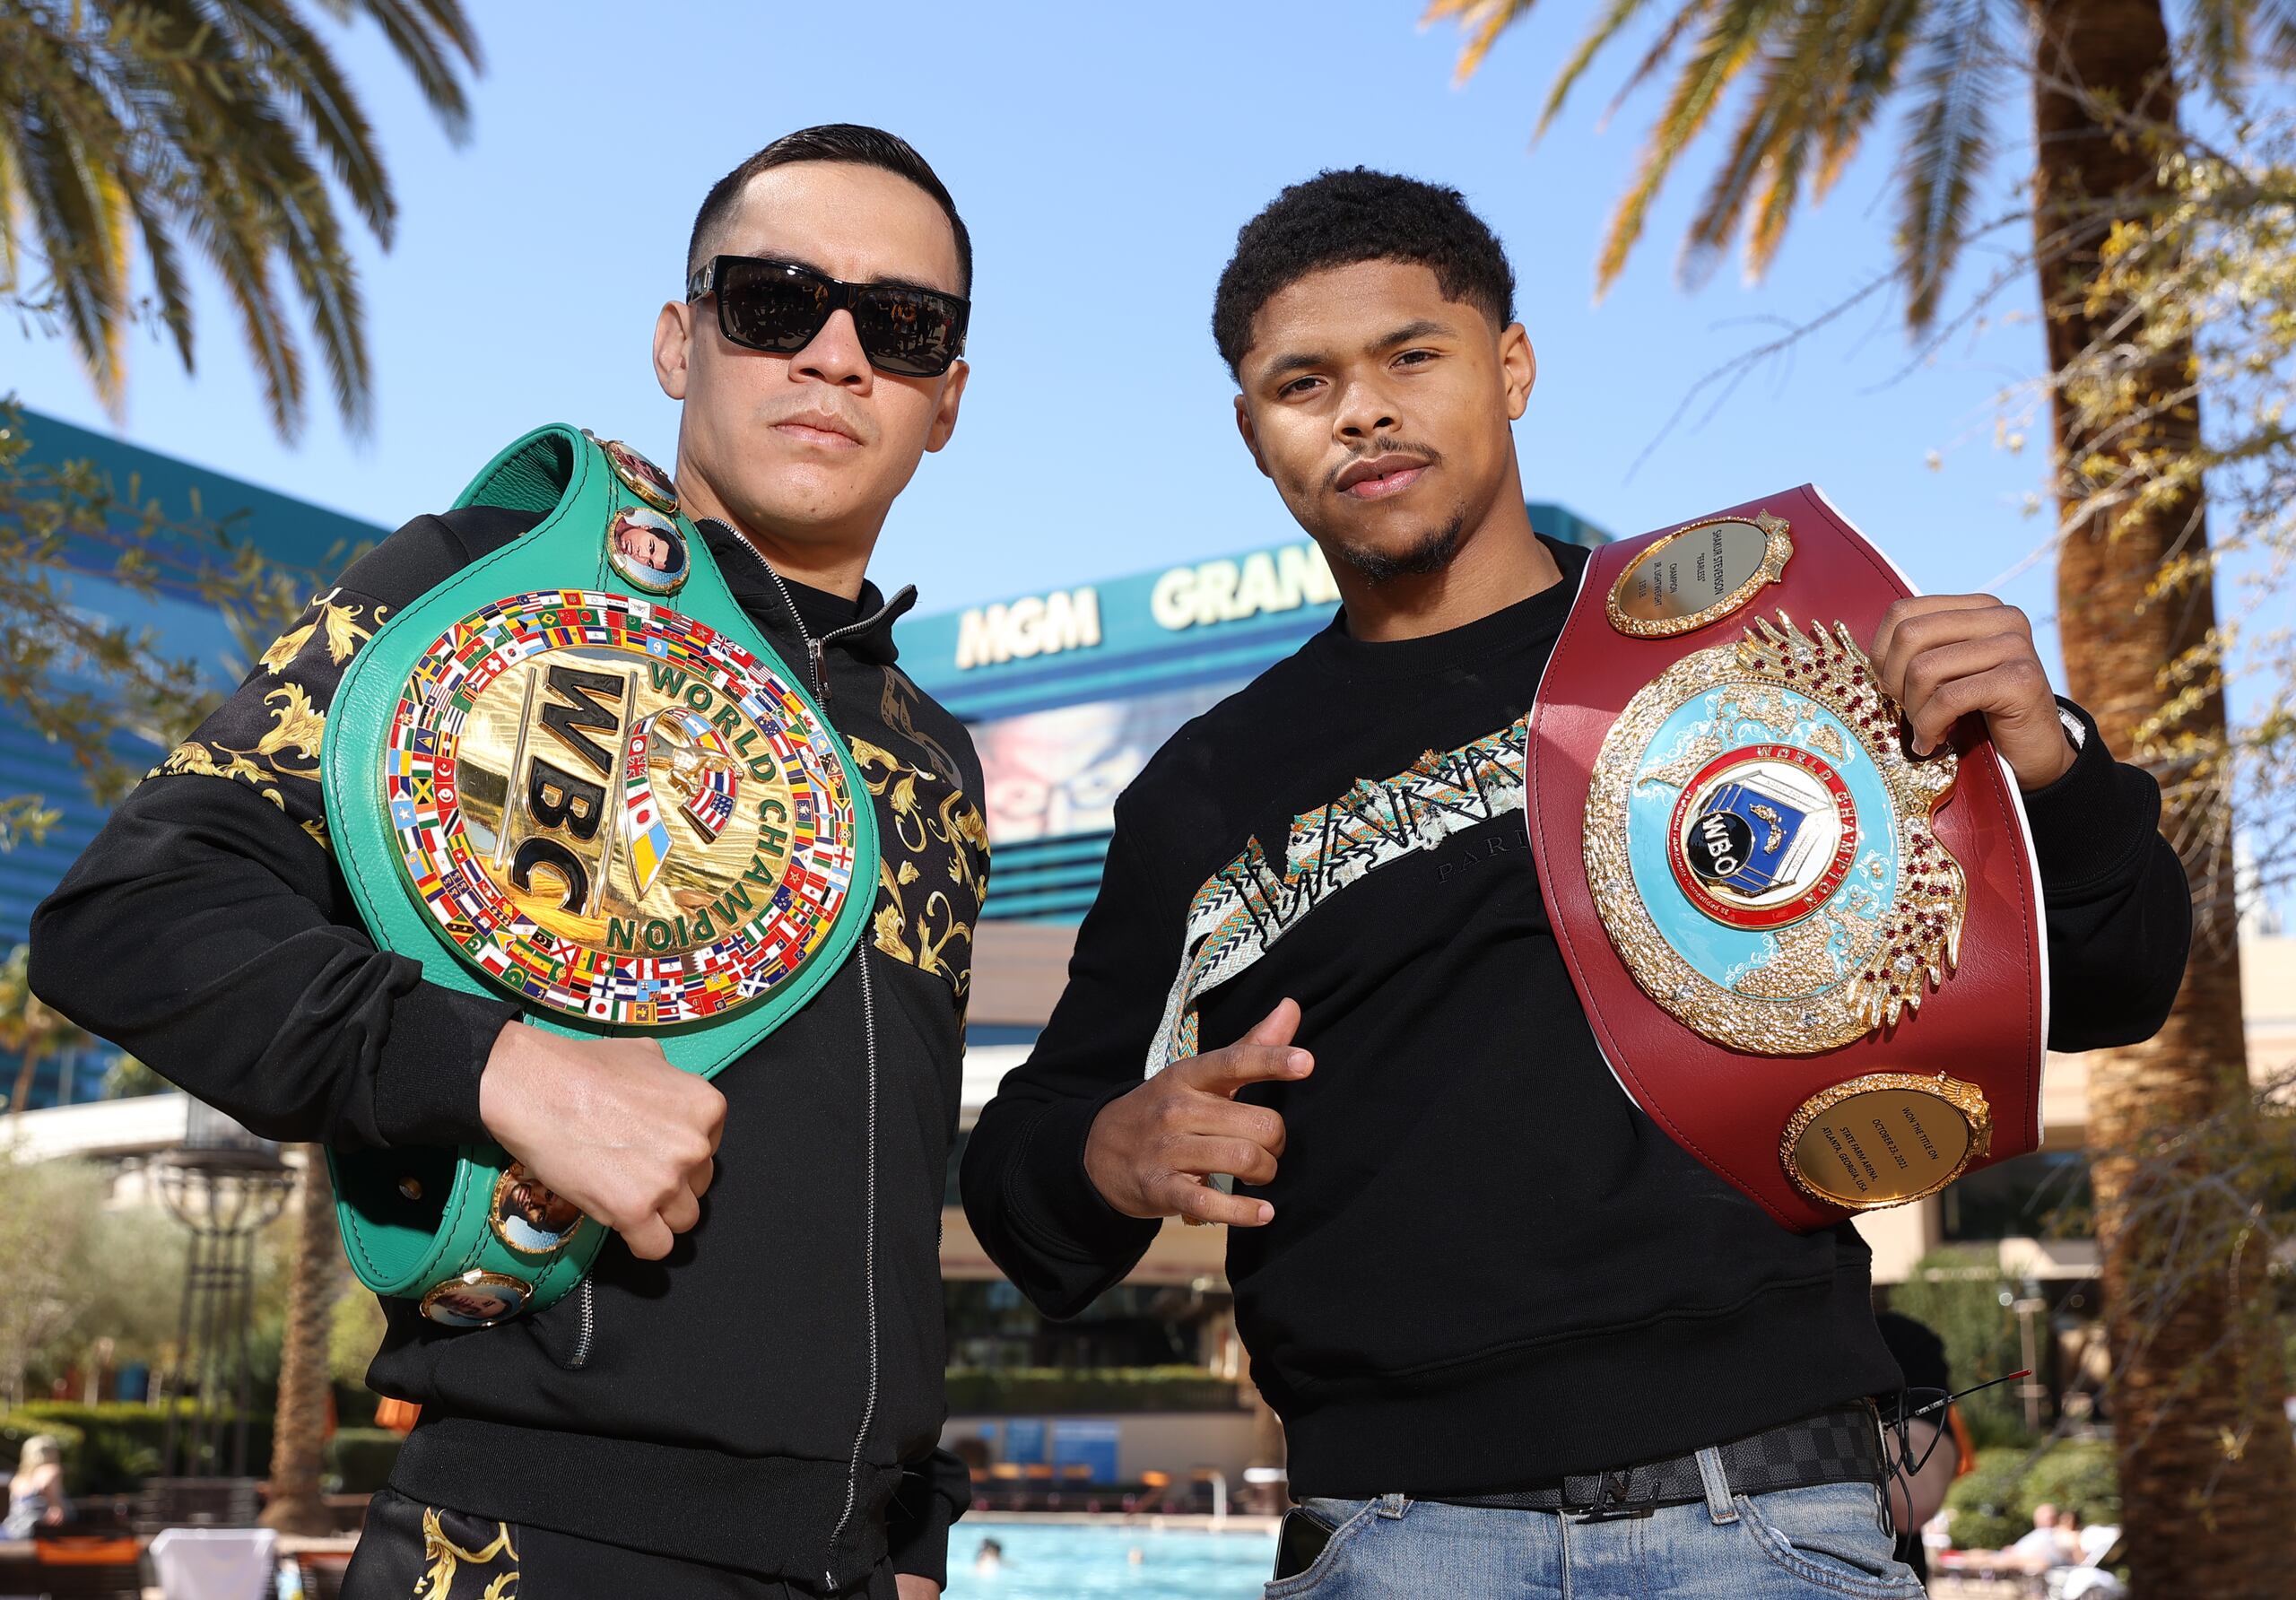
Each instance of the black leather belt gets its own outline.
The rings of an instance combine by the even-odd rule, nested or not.
[[[1718,1452],[1730,1491],[1751,1495],[1839,1483],[1885,1483],[1886,1471],[1878,1416],[1869,1404],[1839,1406],[1721,1445]],[[1455,1505],[1569,1513],[1590,1520],[1641,1516],[1662,1507],[1703,1501],[1707,1496],[1695,1452],[1608,1471],[1547,1480],[1506,1492],[1483,1495],[1427,1497]]]

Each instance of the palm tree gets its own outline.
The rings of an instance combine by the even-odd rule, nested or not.
[[[2164,824],[2192,873],[2201,933],[2170,1021],[2147,1046],[2090,1057],[2090,1122],[2109,1324],[2118,1361],[2111,1396],[2133,1569],[2141,1595],[2239,1597],[2296,1595],[2296,1459],[2276,1399],[2283,1383],[2260,1273],[2232,1196],[2187,1181],[2178,1206],[2161,1203],[2161,1174],[2205,1160],[2189,1130],[2243,1122],[2248,1093],[2233,909],[2222,699],[2204,502],[2196,488],[2161,492],[2146,463],[2192,457],[2202,437],[2188,343],[2134,373],[2121,413],[2102,418],[2051,387],[2060,520],[2057,599],[2068,691],[2094,712],[2112,749],[2152,765],[2169,798]],[[1615,209],[1597,263],[1601,287],[1615,280],[1680,158],[1735,103],[1735,123],[1684,240],[1683,275],[1697,280],[1741,237],[1750,274],[1769,266],[1800,203],[1826,194],[1887,104],[1909,99],[1898,186],[1895,265],[1912,330],[1933,327],[2019,77],[2032,84],[2034,250],[2051,372],[2063,372],[2135,308],[2088,291],[2114,223],[2142,222],[2169,198],[2152,137],[2179,123],[2177,60],[2160,0],[1608,0],[1550,88],[1539,127],[1549,126],[1597,56],[1638,23],[1657,30],[1626,87],[1671,76],[1638,173]],[[2229,105],[2250,68],[2296,62],[2296,21],[2278,0],[2192,0],[2182,43],[2200,83]],[[1456,20],[1468,35],[1459,71],[1471,74],[1531,0],[1430,0],[1427,18]]]
[[[28,980],[28,945],[17,944],[0,961],[0,1050],[15,1054],[19,1068],[4,1109],[19,1115],[27,1110],[39,1063],[60,1051],[91,1045],[91,1037],[40,1002],[30,991]]]
[[[338,192],[386,248],[396,232],[396,201],[371,128],[334,54],[299,12],[315,9],[339,22],[374,21],[451,135],[464,136],[469,114],[459,69],[479,67],[478,45],[458,0],[322,0],[300,9],[288,0],[0,0],[0,296],[50,314],[73,343],[99,395],[117,412],[124,396],[126,330],[135,314],[134,245],[140,244],[157,312],[187,370],[194,365],[194,314],[186,257],[196,252],[215,271],[236,312],[276,430],[291,439],[306,420],[305,355],[283,293],[282,272],[307,316],[340,413],[354,433],[370,424],[370,370],[360,291],[335,198]]]
[[[287,1534],[324,1536],[338,1531],[322,1497],[321,1477],[329,1402],[329,1337],[344,1258],[334,1213],[334,1195],[323,1149],[315,1143],[300,1146],[300,1170],[294,1230],[296,1261],[283,1346],[268,1496],[262,1524]]]
[[[371,126],[338,62],[304,14],[374,22],[452,137],[465,137],[470,115],[461,74],[481,65],[476,39],[457,0],[0,0],[0,304],[43,314],[70,339],[100,396],[117,413],[126,390],[126,334],[135,314],[137,245],[153,302],[187,370],[195,363],[194,310],[187,259],[196,254],[213,270],[236,313],[275,430],[291,440],[307,419],[306,353],[287,300],[300,301],[341,416],[354,433],[370,425],[370,375],[358,276],[346,246],[338,194],[385,248],[395,237],[397,203]],[[292,1279],[301,1296],[286,1328],[273,1468],[272,1524],[296,1532],[332,1532],[317,1491],[326,1410],[326,1325],[340,1257],[321,1152],[306,1147]],[[77,526],[65,493],[5,498],[26,526]],[[24,1006],[25,1016],[0,1029],[0,1042],[23,1050],[25,1083],[48,1038]],[[88,653],[129,687],[173,681],[158,669],[127,672],[149,653]],[[44,663],[46,655],[16,645],[22,617],[0,617],[0,655]],[[96,745],[124,714],[109,704],[91,708]]]

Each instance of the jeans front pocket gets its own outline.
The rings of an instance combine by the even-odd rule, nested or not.
[[[1911,1570],[1893,1558],[1893,1541],[1882,1522],[1875,1489],[1866,1483],[1837,1483],[1736,1498],[1743,1525],[1771,1564],[1822,1593],[1856,1596],[1862,1600],[1919,1600],[1926,1591]]]
[[[1324,1548],[1302,1572],[1271,1581],[1264,1589],[1263,1600],[1286,1600],[1318,1593],[1319,1586],[1345,1569],[1348,1548],[1366,1532],[1382,1503],[1378,1499],[1361,1500],[1317,1498],[1302,1502],[1303,1509],[1335,1530]]]

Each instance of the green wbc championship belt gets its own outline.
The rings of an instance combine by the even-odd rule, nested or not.
[[[529,1023],[574,1036],[656,1036],[672,1064],[708,1078],[740,1057],[809,999],[853,951],[866,919],[878,869],[875,822],[856,766],[804,686],[733,598],[661,470],[623,446],[560,425],[529,433],[488,464],[456,503],[541,513],[531,532],[465,568],[389,620],[349,663],[328,720],[322,773],[327,817],[348,886],[378,945],[420,961],[429,982],[520,1002]],[[582,1278],[607,1232],[492,1145],[330,1152],[346,1252],[361,1281],[380,1295],[416,1298],[426,1318],[451,1328],[486,1326],[553,1303]]]

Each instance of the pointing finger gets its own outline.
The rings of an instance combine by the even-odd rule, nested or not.
[[[1196,1057],[1187,1064],[1188,1086],[1212,1093],[1229,1095],[1252,1083],[1288,1081],[1306,1076],[1312,1070],[1313,1059],[1309,1052],[1290,1046],[1240,1043]]]
[[[1176,1173],[1159,1187],[1159,1198],[1171,1212],[1195,1222],[1250,1227],[1262,1226],[1273,1219],[1274,1207],[1265,1202],[1227,1194],[1210,1185]]]

